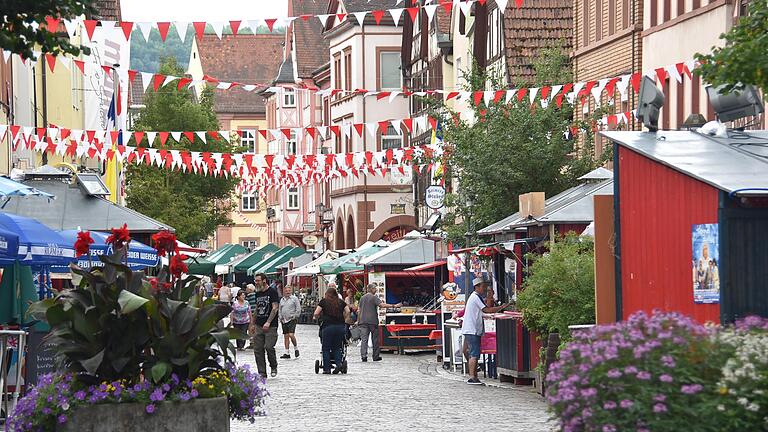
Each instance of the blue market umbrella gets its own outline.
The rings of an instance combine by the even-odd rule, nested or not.
[[[0,197],[5,197],[20,196],[24,197],[29,196],[39,196],[51,199],[55,198],[55,196],[46,192],[39,190],[35,188],[13,180],[6,177],[0,177]]]
[[[133,270],[142,270],[148,267],[153,267],[157,266],[159,259],[156,249],[134,240],[130,241],[128,249],[127,265]],[[107,237],[111,234],[95,231],[90,232],[91,238],[95,241],[90,246],[90,253],[91,257],[90,262],[87,256],[78,257],[77,265],[87,270],[92,264],[94,267],[103,265],[99,258],[100,255],[111,255],[113,252],[112,246],[106,243]],[[78,230],[65,230],[58,233],[72,245],[77,241]],[[68,272],[69,268],[56,266],[51,271],[58,272]]]
[[[12,264],[17,259],[18,255],[19,237],[12,232],[4,229],[0,229],[0,266]]]
[[[74,261],[75,256],[74,243],[66,240],[58,233],[34,219],[7,213],[0,211],[0,228],[13,233],[18,236],[18,252],[15,257],[21,265],[58,265],[65,266]]]

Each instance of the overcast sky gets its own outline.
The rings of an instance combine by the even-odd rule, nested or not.
[[[287,0],[121,0],[122,20],[135,22],[150,21],[215,21],[246,20],[256,18],[285,17],[287,13]]]

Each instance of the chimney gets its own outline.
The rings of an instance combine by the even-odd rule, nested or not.
[[[519,196],[519,211],[522,218],[526,218],[532,216],[537,218],[543,216],[545,204],[545,192],[530,192],[529,193],[523,194]]]

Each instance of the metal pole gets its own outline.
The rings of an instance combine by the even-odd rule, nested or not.
[[[470,288],[471,284],[471,253],[469,249],[471,240],[471,214],[467,214],[467,231],[465,234],[465,248],[467,249],[465,255],[465,296],[468,296],[471,292]]]

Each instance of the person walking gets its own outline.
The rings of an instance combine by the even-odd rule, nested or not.
[[[371,283],[366,286],[367,293],[361,297],[358,306],[357,322],[358,326],[361,330],[361,358],[363,362],[367,362],[368,346],[368,340],[371,334],[373,350],[373,361],[381,361],[380,353],[379,332],[379,323],[378,308],[402,307],[402,303],[394,304],[389,304],[382,301],[377,294],[377,286]]]
[[[232,293],[232,283],[222,286],[219,290],[219,303],[228,305],[232,303],[233,298]]]
[[[301,315],[301,305],[298,297],[293,294],[293,288],[289,285],[283,289],[283,294],[279,304],[279,319],[281,324],[284,340],[285,353],[279,358],[284,359],[290,359],[290,344],[293,342],[295,358],[298,358],[300,354],[297,344],[297,340],[295,336],[295,331],[299,316]]]
[[[254,348],[254,353],[258,371],[261,376],[266,378],[266,360],[268,360],[272,377],[277,376],[277,359],[275,350],[275,346],[277,341],[277,322],[276,320],[279,308],[279,300],[277,292],[269,287],[266,275],[259,273],[254,278],[256,290],[254,295],[255,303],[255,312],[252,316],[251,325],[251,330],[254,335],[252,344]]]
[[[245,297],[250,306],[251,312],[252,317],[256,314],[256,288],[254,284],[247,284],[245,288]],[[251,337],[249,340],[249,346],[245,349],[253,349],[253,338],[252,340],[253,332],[253,328],[249,326],[249,334]]]
[[[245,291],[239,291],[235,300],[232,305],[232,311],[230,315],[230,321],[235,328],[247,334],[249,325],[250,325],[252,319],[251,312],[251,308],[245,297]],[[244,351],[245,339],[238,338],[236,341],[237,351]]]
[[[339,297],[339,295],[335,288],[328,288],[323,299],[319,303],[315,310],[313,315],[315,320],[320,319],[322,352],[323,362],[323,374],[339,374],[342,370],[342,348],[346,331],[346,323],[349,319],[350,315],[349,307]],[[331,373],[331,357],[333,357],[335,367]]]
[[[475,385],[484,385],[478,378],[478,372],[477,368],[481,350],[481,339],[484,333],[484,319],[483,314],[495,313],[506,308],[509,304],[507,303],[497,307],[492,307],[486,306],[485,297],[488,286],[488,282],[483,277],[478,277],[473,280],[474,290],[467,299],[462,326],[462,334],[467,346],[468,356],[468,366],[470,377],[466,384]]]

